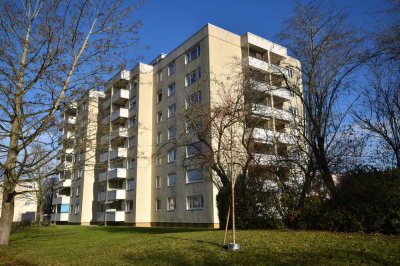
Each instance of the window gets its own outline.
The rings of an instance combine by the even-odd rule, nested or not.
[[[198,169],[191,169],[186,171],[186,183],[191,183],[201,181],[203,180],[202,171]]]
[[[157,118],[156,116],[157,120],[156,119],[157,123],[161,122],[162,120],[162,112],[158,112],[157,114]]]
[[[126,201],[126,211],[128,212],[132,212],[133,210],[133,201],[129,200],[131,201]]]
[[[157,138],[156,143],[159,144],[162,142],[162,133],[160,132],[157,133]]]
[[[198,91],[185,98],[185,104],[186,108],[189,108],[201,102],[201,91]]]
[[[197,69],[193,71],[185,76],[185,85],[186,87],[192,84],[198,80],[201,76],[201,72],[200,68],[197,68]]]
[[[168,128],[168,140],[171,140],[176,138],[176,127],[170,127],[172,128]]]
[[[83,176],[83,170],[81,169],[78,170],[77,179],[81,179]]]
[[[127,190],[130,190],[134,189],[135,184],[135,180],[133,179],[128,179],[127,182]]]
[[[136,100],[136,96],[135,96],[131,98],[129,102],[129,106],[131,110],[132,109],[136,107],[136,102],[137,104]]]
[[[137,119],[136,115],[134,115],[130,117],[129,120],[129,127],[135,127],[137,123]]]
[[[175,186],[176,184],[176,173],[172,173],[167,175],[168,186]]]
[[[176,158],[176,152],[173,148],[173,150],[168,151],[168,163],[170,163],[175,162]]]
[[[168,118],[174,117],[176,113],[176,105],[174,104],[168,107]]]
[[[72,170],[71,172],[71,180],[74,180],[75,176],[75,174]]]
[[[200,55],[200,46],[198,45],[195,47],[187,53],[185,55],[185,64],[187,64],[192,61],[199,57]]]
[[[298,115],[297,114],[297,108],[293,107],[289,107],[288,112],[289,110],[289,114],[290,113],[294,116]]]
[[[161,209],[161,201],[162,200],[158,199],[156,201],[156,211],[160,211]]]
[[[80,192],[81,188],[79,185],[77,188],[76,186],[76,197],[80,196]]]
[[[156,178],[156,188],[161,188],[161,178],[162,177],[158,176]]]
[[[190,133],[195,131],[201,128],[199,127],[201,126],[199,122],[191,121],[186,121],[186,133]]]
[[[61,204],[60,211],[58,212],[63,213],[69,213],[69,205],[67,204]]]
[[[137,80],[134,80],[131,84],[131,88],[129,88],[133,91],[135,91],[137,89],[138,85],[138,84]]]
[[[72,188],[71,191],[71,197],[74,197],[75,188]]]
[[[160,71],[158,72],[157,73],[157,83],[161,82],[162,80],[162,72]]]
[[[200,143],[193,143],[195,144],[191,144],[187,146],[186,147],[186,157],[189,158],[187,157],[192,157],[198,155],[200,150]]]
[[[187,210],[191,210],[202,209],[204,208],[204,199],[202,195],[196,195],[194,196],[188,196],[187,199]]]
[[[175,83],[173,83],[169,85],[168,88],[167,93],[168,97],[172,97],[171,96],[175,95],[176,91]]]
[[[294,73],[293,69],[288,68],[287,70],[287,74],[289,78],[293,78],[294,74]]]
[[[129,138],[128,141],[128,147],[131,148],[135,147],[136,143],[136,141],[135,136],[133,136]]]
[[[157,92],[157,103],[160,103],[162,100],[162,91],[161,90]]]
[[[162,163],[162,156],[161,155],[157,155],[156,162],[156,166],[160,166]]]
[[[80,210],[80,205],[78,204],[76,204],[75,210],[74,214],[76,215],[79,214]]]
[[[136,167],[136,163],[135,159],[130,159],[132,160],[129,160],[128,164],[128,168],[130,168],[131,169]]]
[[[72,214],[73,210],[73,205],[70,205],[69,214]]]
[[[176,66],[175,61],[173,62],[168,65],[167,72],[168,76],[170,76],[175,73],[176,69]]]
[[[175,210],[175,204],[176,200],[173,196],[173,198],[168,198],[167,201],[167,209],[168,211],[172,211]]]

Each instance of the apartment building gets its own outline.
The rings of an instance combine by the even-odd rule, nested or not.
[[[79,101],[71,103],[65,106],[61,112],[61,118],[59,122],[60,136],[58,141],[60,149],[56,157],[61,161],[58,167],[60,183],[58,192],[52,200],[53,210],[51,220],[56,223],[67,223],[87,225],[92,223],[99,207],[96,196],[98,185],[95,181],[98,174],[98,155],[102,148],[98,141],[102,134],[102,129],[99,125],[99,120],[101,113],[101,106],[105,93],[91,90],[84,94]]]
[[[80,113],[78,106],[86,106],[78,103],[65,108],[62,114],[64,118],[62,125],[63,135],[67,134],[62,143],[60,178],[68,183],[59,190],[60,197],[52,201],[56,208],[54,220],[73,223],[123,223],[138,226],[155,226],[170,225],[218,227],[219,223],[216,202],[217,189],[210,179],[208,171],[202,165],[186,167],[182,162],[191,156],[190,147],[177,145],[178,139],[191,134],[191,125],[186,121],[185,110],[194,104],[201,103],[212,108],[215,104],[219,91],[212,80],[216,77],[233,78],[232,64],[254,72],[252,95],[260,94],[264,96],[246,99],[254,110],[254,116],[259,122],[253,124],[254,151],[259,164],[273,165],[273,158],[285,153],[291,144],[291,131],[289,125],[295,112],[300,112],[298,100],[294,95],[282,88],[283,83],[282,74],[290,79],[295,77],[300,64],[296,59],[289,57],[285,48],[253,34],[238,35],[212,25],[208,24],[168,54],[162,54],[148,64],[140,63],[133,69],[121,71],[110,80],[103,93],[91,91],[87,103],[93,102],[92,107]],[[91,124],[79,122],[79,115],[86,117],[93,113],[95,118]],[[78,161],[75,157],[80,154],[75,148],[78,143],[84,146],[90,144]],[[76,133],[86,132],[80,142],[76,140]],[[94,152],[88,158],[87,151]],[[82,162],[84,168],[76,162]],[[89,128],[92,134],[87,134]],[[90,141],[84,141],[90,136]]]

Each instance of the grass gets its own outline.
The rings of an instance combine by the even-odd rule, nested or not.
[[[400,264],[400,236],[394,236],[339,233],[324,232],[271,230],[249,231],[237,231],[237,238],[242,247],[242,251],[234,252],[227,252],[221,248],[221,242],[223,238],[223,231],[202,229],[110,227],[94,226],[89,227],[79,226],[57,226],[42,228],[29,227],[17,229],[12,235],[10,245],[6,247],[0,247],[0,265],[147,265],[151,264],[164,265],[201,265],[205,264],[222,265],[240,264],[245,265],[267,264],[271,265],[336,265],[340,264],[353,265],[376,265],[380,264],[389,265]]]

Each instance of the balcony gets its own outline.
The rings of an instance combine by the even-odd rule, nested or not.
[[[108,116],[106,117],[101,120],[101,124],[104,125],[108,125],[110,121],[110,116]]]
[[[99,182],[103,182],[107,180],[107,172],[108,174],[108,180],[115,179],[125,179],[127,175],[127,169],[123,168],[117,168],[113,169],[109,169],[108,171],[100,173],[99,176]]]
[[[59,121],[59,126],[61,127],[67,125],[75,125],[76,123],[76,117],[72,116],[68,116],[68,117],[61,118]]]
[[[115,111],[111,113],[111,122],[119,121],[119,120],[123,119],[127,119],[129,115],[129,110],[126,108],[120,108]]]
[[[107,210],[107,212],[98,212],[97,215],[97,222],[104,222],[106,217],[106,221],[109,222],[124,222],[125,220],[125,211],[119,211],[115,210],[111,209],[113,210]],[[105,213],[107,215],[104,217]]]
[[[260,59],[253,57],[249,56],[244,58],[243,57],[242,62],[243,64],[251,67],[252,68],[271,73],[276,74],[286,74],[287,72],[287,70],[283,67],[271,64]]]
[[[251,88],[258,91],[268,93],[274,96],[282,99],[285,101],[289,101],[293,98],[292,97],[289,90],[283,88],[279,88],[275,86],[270,85],[265,82],[258,81],[254,80],[251,80],[250,83]]]
[[[126,190],[124,189],[117,189],[113,190],[109,190],[108,192],[99,192],[98,195],[98,201],[102,202],[106,201],[125,200],[126,192]]]
[[[71,179],[66,179],[60,183],[60,188],[67,188],[71,187]]]
[[[110,135],[106,135],[101,137],[101,143],[102,145],[107,144],[110,139],[110,141],[117,140],[123,138],[127,138],[128,136],[128,129],[123,127],[120,127],[115,130],[112,131]]]
[[[108,160],[123,159],[127,157],[127,148],[118,148],[113,150],[112,150],[108,152],[104,153],[100,155],[100,163],[106,162]]]
[[[259,104],[252,104],[252,110],[253,114],[265,117],[274,117],[279,120],[287,122],[291,122],[293,120],[293,116],[288,112],[283,110],[274,108]]]
[[[126,103],[129,99],[129,91],[125,89],[121,89],[114,93],[111,99],[112,103],[120,105]]]
[[[280,158],[279,156],[271,154],[263,154],[258,153],[254,154],[254,160],[256,164],[261,165],[271,165],[276,164],[276,163]]]
[[[58,170],[61,171],[70,170],[72,167],[72,162],[64,161],[60,163],[58,167]]]
[[[69,214],[67,213],[53,213],[55,214],[51,214],[51,221],[60,222],[68,222]]]
[[[291,145],[295,143],[295,137],[292,135],[287,133],[281,132],[274,132],[271,130],[269,130],[261,128],[254,128],[252,132],[252,138],[253,138],[262,142],[265,142],[270,143],[274,140],[280,143]]]
[[[70,197],[68,196],[59,196],[55,198],[53,198],[52,203],[52,205],[64,204],[68,204],[69,206],[70,202]]]
[[[118,85],[122,86],[127,84],[129,82],[130,78],[130,71],[128,70],[122,70],[114,76],[110,81],[110,83],[115,84],[113,85]]]

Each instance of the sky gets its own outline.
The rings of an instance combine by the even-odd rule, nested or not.
[[[251,32],[274,42],[280,43],[276,37],[284,20],[292,15],[294,0],[196,0],[145,0],[144,4],[131,15],[130,19],[134,21],[140,19],[144,25],[139,32],[140,44],[141,49],[129,52],[138,54],[143,57],[140,61],[147,63],[162,53],[170,52],[206,24],[210,23],[240,35],[246,32]],[[384,0],[335,0],[333,4],[349,12],[350,22],[359,27],[370,28],[376,23],[376,11],[384,9],[385,5]],[[137,49],[136,46],[130,49]],[[133,63],[128,66],[133,67]]]

